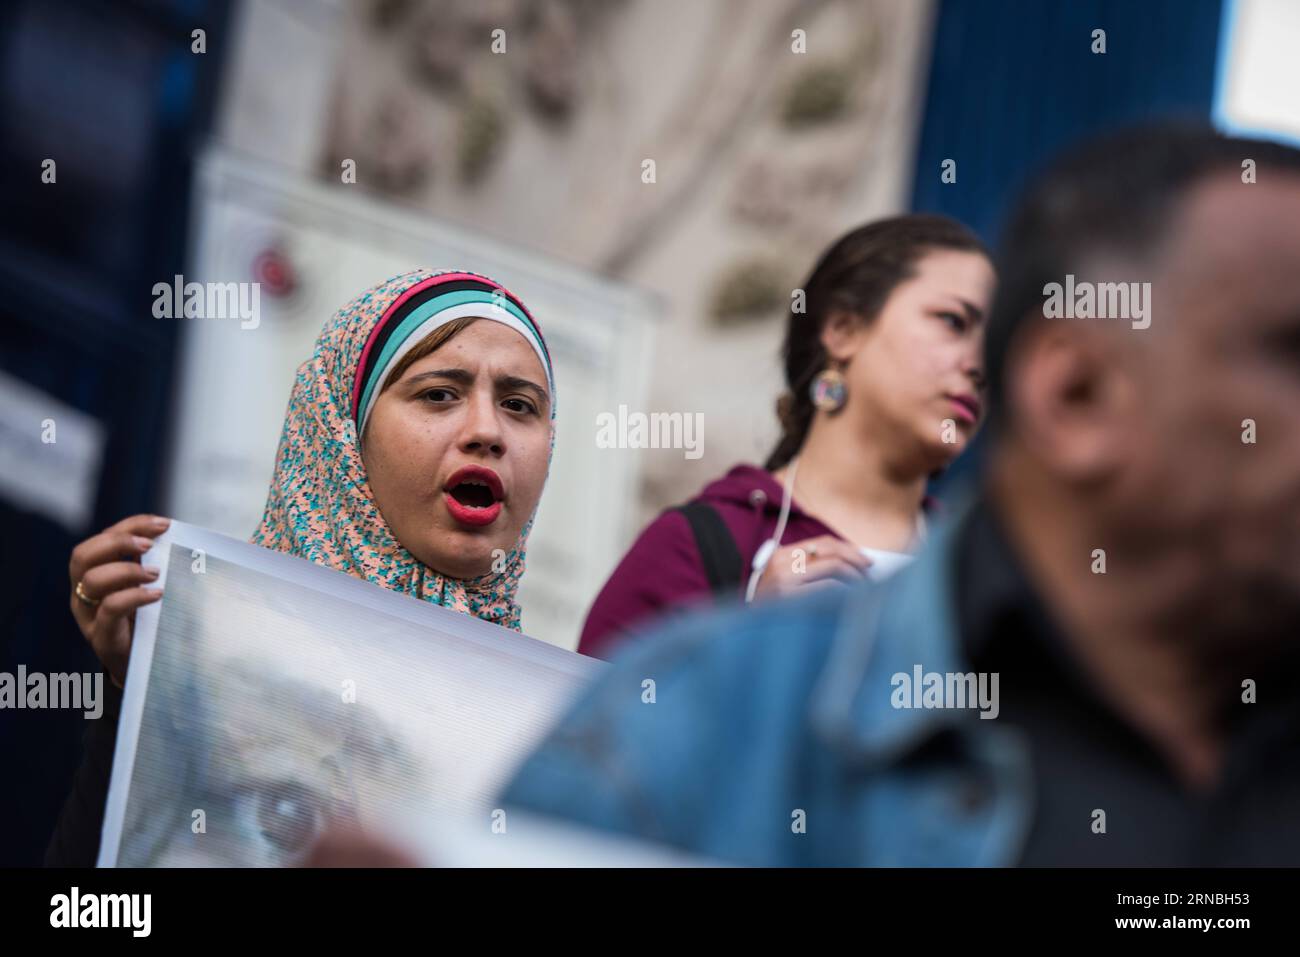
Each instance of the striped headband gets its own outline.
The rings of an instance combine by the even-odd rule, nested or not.
[[[406,354],[438,328],[456,319],[474,317],[500,322],[518,332],[529,342],[542,364],[553,404],[555,393],[551,361],[538,324],[520,300],[492,279],[466,272],[448,272],[435,275],[415,284],[392,303],[371,331],[358,362],[352,390],[352,414],[357,426],[358,440],[388,376]]]

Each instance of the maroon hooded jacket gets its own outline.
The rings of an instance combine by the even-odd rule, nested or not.
[[[694,534],[685,516],[672,508],[659,516],[642,532],[599,593],[586,619],[577,651],[594,657],[609,658],[629,632],[637,630],[666,612],[713,598],[709,582]],[[738,465],[710,484],[693,501],[707,503],[719,514],[730,532],[743,560],[737,597],[742,598],[755,553],[776,530],[784,489],[766,470],[750,465]],[[841,536],[799,507],[797,500],[792,505],[781,543],[785,545],[824,535]]]

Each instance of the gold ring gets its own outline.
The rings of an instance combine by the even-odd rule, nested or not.
[[[807,552],[810,557],[815,557],[817,553],[817,545],[814,543],[810,543],[808,547]]]
[[[101,603],[101,599],[94,599],[88,596],[84,593],[81,580],[76,583],[74,591],[75,596],[84,604],[92,608],[97,606]]]

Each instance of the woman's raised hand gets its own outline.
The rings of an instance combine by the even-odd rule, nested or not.
[[[157,569],[143,567],[139,559],[152,545],[154,539],[169,527],[170,519],[150,515],[136,515],[123,520],[77,545],[72,552],[69,568],[71,587],[71,610],[83,635],[91,645],[105,670],[119,688],[125,682],[135,610],[162,597],[162,588],[150,587],[157,577]]]

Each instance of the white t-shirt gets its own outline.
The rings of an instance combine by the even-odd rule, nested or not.
[[[872,581],[882,581],[899,571],[915,559],[915,555],[911,553],[890,551],[865,547],[859,547],[860,552],[871,560],[872,564],[867,568],[867,578]]]

